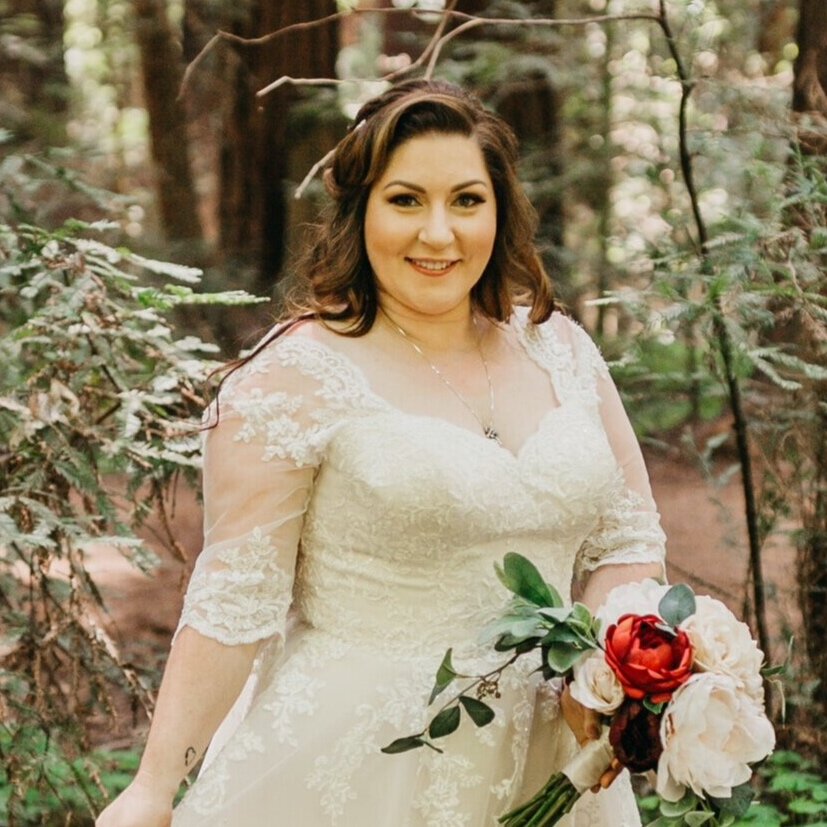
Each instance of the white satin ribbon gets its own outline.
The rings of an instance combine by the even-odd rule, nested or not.
[[[582,793],[597,784],[605,771],[610,768],[614,753],[609,742],[609,729],[605,726],[598,740],[588,742],[566,765],[562,770],[563,774],[567,776],[577,791]]]

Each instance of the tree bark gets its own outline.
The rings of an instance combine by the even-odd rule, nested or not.
[[[225,263],[256,271],[250,289],[260,293],[271,293],[283,267],[288,227],[287,187],[289,155],[293,142],[310,140],[312,136],[288,134],[288,119],[291,106],[300,95],[289,84],[260,99],[255,97],[255,92],[284,74],[294,77],[335,77],[335,63],[338,50],[338,27],[332,23],[296,32],[263,45],[242,47],[237,51],[238,59],[232,61],[232,91],[225,116],[220,157],[219,247]],[[247,38],[268,34],[291,24],[321,18],[336,11],[335,0],[252,0],[244,17],[229,24],[234,33]]]
[[[542,241],[542,254],[545,265],[557,289],[564,293],[567,303],[574,297],[568,294],[563,251],[565,226],[562,191],[558,185],[563,171],[563,153],[560,111],[561,104],[559,92],[546,74],[538,72],[507,81],[494,91],[492,101],[498,113],[511,125],[520,141],[526,174],[534,181],[536,193],[533,202],[539,218],[538,238]],[[557,0],[536,0],[525,5],[533,17],[555,18],[557,11]],[[467,0],[459,5],[462,10],[477,14],[483,11],[486,4],[480,0]],[[519,42],[510,44],[516,52],[526,47]]]
[[[822,155],[827,153],[827,4],[822,0],[800,0],[797,40],[799,53],[794,65],[793,111],[799,115],[799,141],[806,152]]]
[[[182,72],[181,52],[168,16],[165,0],[133,0],[136,39],[140,53],[145,106],[148,112],[151,152],[155,168],[156,186],[164,235],[171,241],[187,241],[202,238],[197,201],[188,158],[188,144],[185,111],[177,98]]]
[[[65,128],[68,97],[68,81],[65,69],[63,43],[64,27],[63,0],[9,0],[3,7],[3,39],[0,43],[0,123],[16,132],[17,142],[33,140],[44,146],[64,144],[66,137]]]

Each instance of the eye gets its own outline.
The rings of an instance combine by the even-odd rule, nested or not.
[[[419,202],[414,195],[407,193],[402,193],[391,196],[388,200],[390,204],[404,208],[417,206]]]
[[[460,193],[455,200],[456,205],[462,208],[472,208],[486,202],[486,199],[482,196],[476,193],[472,193]]]

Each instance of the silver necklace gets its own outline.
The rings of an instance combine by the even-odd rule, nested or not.
[[[489,412],[488,423],[484,422],[473,407],[453,385],[443,373],[428,357],[422,349],[403,328],[399,325],[383,310],[383,314],[388,320],[393,328],[423,359],[434,373],[467,409],[478,423],[485,437],[494,441],[502,447],[502,442],[493,424],[495,404],[494,388],[487,361],[482,350],[476,318],[472,316],[472,321],[477,332],[476,347],[483,366],[488,386],[489,396]]]

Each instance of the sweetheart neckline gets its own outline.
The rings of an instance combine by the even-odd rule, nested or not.
[[[317,347],[333,356],[346,366],[353,376],[357,377],[364,395],[368,397],[382,409],[406,418],[419,419],[445,425],[450,429],[466,433],[473,438],[493,445],[496,450],[503,453],[516,463],[520,462],[528,445],[532,443],[544,429],[547,421],[557,412],[569,406],[568,401],[561,396],[553,374],[547,370],[552,391],[558,401],[556,405],[548,410],[541,416],[532,432],[525,439],[515,452],[498,441],[488,437],[483,434],[445,418],[428,414],[420,414],[407,411],[394,404],[375,390],[362,367],[350,356],[315,338],[293,336],[283,341],[302,342]],[[528,351],[524,343],[520,339],[520,344],[530,360],[534,356]]]
[[[571,406],[561,403],[548,410],[539,420],[536,427],[524,440],[516,452],[505,446],[469,428],[438,416],[408,412],[392,404],[368,387],[368,392],[381,406],[382,412],[403,418],[422,421],[439,426],[443,426],[452,431],[468,435],[471,439],[491,446],[499,454],[504,455],[506,459],[518,464],[522,461],[530,445],[536,441],[545,430],[549,421],[559,412]]]

